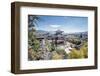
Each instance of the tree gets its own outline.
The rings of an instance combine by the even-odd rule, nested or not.
[[[40,45],[40,44],[36,37],[36,29],[34,27],[36,26],[36,22],[38,19],[38,17],[37,16],[29,15],[28,18],[28,52],[29,54],[28,55],[29,59],[33,60],[37,60],[37,59],[39,55],[38,56],[38,52]]]
[[[32,48],[37,51],[37,50],[39,47],[39,42],[36,38],[36,31],[34,27],[36,26],[36,23],[39,19],[39,17],[34,15],[29,15],[28,18],[28,29],[29,27],[28,34],[28,43],[30,48]]]
[[[37,21],[39,20],[39,17],[34,15],[29,15],[28,18],[28,26],[29,28],[33,27],[37,25]]]
[[[55,45],[52,39],[51,48],[51,52],[55,50]]]

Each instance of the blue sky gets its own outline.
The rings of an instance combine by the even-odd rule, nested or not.
[[[38,30],[51,31],[61,30],[65,32],[65,33],[69,33],[80,32],[88,31],[88,17],[84,17],[70,16],[38,16],[40,19],[37,23],[36,29]]]

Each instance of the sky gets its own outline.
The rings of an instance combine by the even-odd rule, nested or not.
[[[52,31],[60,30],[66,32],[64,33],[68,33],[83,32],[88,31],[88,17],[84,17],[74,16],[41,16],[43,15],[37,17],[40,19],[37,21],[37,25],[35,26],[36,30]]]

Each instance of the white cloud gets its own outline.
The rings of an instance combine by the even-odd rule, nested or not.
[[[55,28],[57,28],[61,26],[62,25],[50,25],[50,27]]]

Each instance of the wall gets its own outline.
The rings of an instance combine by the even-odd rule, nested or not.
[[[10,35],[11,37],[11,17],[10,12],[11,14],[10,10],[11,12],[10,7],[11,9],[10,4],[11,2],[16,1],[14,0],[0,0],[0,76],[17,76],[11,73],[10,72],[10,64],[11,56],[10,58],[11,52],[11,42],[10,37],[11,39]],[[59,72],[45,73],[31,74],[27,74],[17,75],[20,76],[56,76],[54,75],[59,76],[86,76],[84,75],[91,76],[100,76],[99,73],[100,75],[100,58],[98,64],[99,67],[98,70],[85,70],[77,71]],[[98,17],[100,17],[100,2],[99,0],[15,0],[17,1],[35,2],[48,3],[64,4],[68,4],[81,5],[87,5],[94,6],[98,6],[99,12]],[[98,24],[98,29],[99,27],[98,32],[100,33],[100,27]],[[100,40],[100,35],[98,37],[99,40],[98,41],[99,44]],[[98,53],[99,55],[99,59],[100,57],[100,51]],[[100,24],[100,22],[97,23]],[[98,18],[99,19],[100,21],[100,18]],[[100,47],[100,44],[99,45]],[[98,49],[99,51],[99,48]]]

